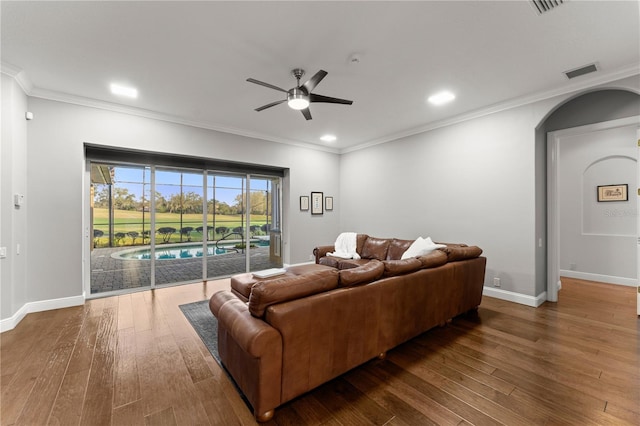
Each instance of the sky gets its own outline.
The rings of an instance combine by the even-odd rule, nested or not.
[[[182,174],[183,192],[194,192],[202,195],[203,180],[202,173],[192,172],[182,172],[156,168],[156,191],[160,192],[165,198],[169,198],[180,191],[180,182]],[[236,197],[242,192],[244,176],[222,175],[217,174],[207,176],[208,199],[214,198],[219,201],[224,202],[230,205],[234,204]],[[150,187],[150,168],[116,166],[115,171],[115,180],[117,187],[126,188],[130,194],[134,194],[137,200],[141,200],[143,180],[147,185],[147,191]],[[265,191],[270,189],[269,179],[251,178],[251,191]]]

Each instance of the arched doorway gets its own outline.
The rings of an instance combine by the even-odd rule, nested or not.
[[[560,247],[562,224],[560,215],[561,207],[570,198],[581,203],[575,211],[581,211],[572,218],[581,226],[580,231],[589,242],[582,241],[582,247],[593,250],[582,259],[583,264],[587,263],[582,276],[591,277],[607,277],[615,267],[615,254],[607,253],[599,259],[608,271],[604,274],[594,273],[597,261],[588,263],[587,259],[599,250],[605,251],[610,248],[605,245],[600,247],[594,241],[605,238],[611,240],[625,240],[624,246],[633,251],[633,277],[623,283],[637,285],[638,274],[637,269],[637,200],[634,194],[638,181],[635,130],[640,124],[640,95],[626,90],[599,90],[577,96],[556,107],[541,123],[536,130],[537,152],[544,151],[542,158],[546,160],[547,167],[537,167],[538,173],[544,170],[547,190],[546,205],[538,208],[546,209],[547,251],[545,258],[535,260],[546,265],[539,265],[538,271],[546,270],[546,292],[548,301],[556,301],[560,272],[574,271],[579,277],[578,262],[569,262],[566,251]],[[628,212],[617,216],[633,222],[633,232],[628,229],[619,235],[607,228],[614,220],[607,221],[597,216],[596,233],[590,223],[585,230],[585,219],[593,218],[594,214],[603,214],[603,204],[597,203],[595,185],[592,193],[576,194],[558,185],[559,175],[571,173],[561,167],[569,167],[569,163],[561,164],[560,155],[570,155],[571,149],[561,153],[559,149],[560,137],[571,139],[571,135],[578,135],[618,128],[631,126],[627,154],[599,152],[590,154],[594,159],[603,158],[610,159],[599,165],[600,180],[608,182],[606,169],[622,158],[633,161],[634,176],[625,175],[624,181],[628,186],[630,195],[625,205],[616,207],[615,212]],[[581,136],[575,136],[573,144],[589,154],[589,149],[582,145]],[[584,187],[580,191],[586,191],[586,186],[592,186],[591,177],[585,183],[584,176],[580,176]],[[552,134],[554,139],[547,144],[547,134]],[[619,242],[615,242],[613,251],[620,250]],[[607,219],[617,219],[613,214]],[[630,275],[628,270],[620,275]],[[617,173],[610,173],[612,180]],[[598,141],[591,141],[592,145]]]

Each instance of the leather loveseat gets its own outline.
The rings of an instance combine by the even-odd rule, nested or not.
[[[312,389],[376,357],[383,358],[388,350],[463,313],[477,308],[481,301],[486,262],[479,248],[451,244],[423,256],[401,259],[401,255],[412,244],[410,240],[384,239],[358,235],[360,260],[344,259],[333,265],[333,260],[323,259],[332,246],[317,247],[314,251],[317,263],[290,267],[284,275],[263,279],[255,278],[251,273],[231,277],[231,289],[218,292],[210,298],[210,308],[218,320],[218,348],[221,361],[251,404],[257,421],[267,421],[272,418],[275,408]]]

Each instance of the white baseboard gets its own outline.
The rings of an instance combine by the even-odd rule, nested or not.
[[[544,292],[535,297],[514,292],[504,290],[497,288],[484,286],[483,289],[483,295],[521,304],[533,307],[537,307],[541,305],[546,301],[547,297],[546,292]]]
[[[27,314],[37,312],[82,305],[85,301],[84,295],[55,299],[32,302],[29,302],[24,305],[12,316],[6,319],[0,320],[0,333],[11,330],[17,326],[18,324]]]
[[[560,276],[571,278],[614,284],[626,286],[637,287],[638,285],[638,280],[636,279],[621,277],[581,272],[570,270],[560,270]]]

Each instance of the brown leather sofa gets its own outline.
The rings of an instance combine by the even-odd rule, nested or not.
[[[327,246],[314,248],[317,263],[290,267],[285,275],[260,280],[247,273],[231,278],[231,289],[218,292],[210,299],[210,308],[218,320],[218,348],[221,361],[253,407],[256,421],[269,421],[273,416],[275,408],[375,357],[383,358],[388,350],[430,329],[479,306],[481,301],[486,262],[479,248],[450,244],[424,256],[401,260],[401,255],[412,242],[407,240],[383,239],[358,235],[362,259],[355,261],[341,260],[335,265],[326,265],[334,260],[322,260],[333,247]],[[367,251],[366,240],[371,239],[370,244]]]

